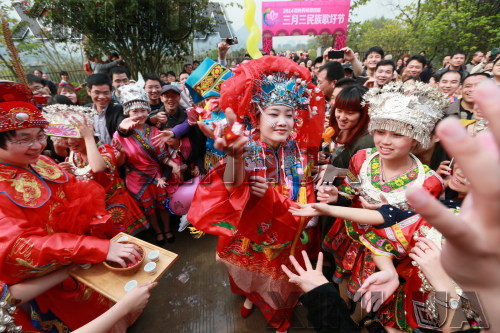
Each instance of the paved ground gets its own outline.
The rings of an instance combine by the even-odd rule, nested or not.
[[[128,332],[133,333],[155,332],[182,333],[237,333],[274,332],[267,325],[261,313],[255,309],[248,318],[244,319],[240,316],[240,308],[244,300],[242,296],[231,294],[227,274],[223,266],[215,262],[216,237],[207,235],[197,240],[192,238],[186,230],[182,233],[176,233],[176,243],[164,245],[166,249],[179,254],[179,259],[160,281],[158,286],[154,290],[150,301],[143,314],[136,323]],[[290,333],[297,332],[305,333],[316,332],[312,328],[308,328],[304,307],[298,306],[294,321],[295,327],[289,330]],[[144,238],[149,241],[153,241],[148,233]]]

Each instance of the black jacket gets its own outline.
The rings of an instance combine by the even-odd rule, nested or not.
[[[303,303],[308,312],[308,320],[315,328],[318,333],[353,333],[360,332],[360,330],[356,324],[351,318],[346,304],[339,294],[337,290],[332,283],[326,283],[315,288],[301,296],[299,300]]]
[[[106,127],[111,138],[113,138],[113,134],[117,131],[119,125],[125,118],[123,111],[123,105],[111,102],[108,106],[105,111]],[[85,105],[87,107],[91,107],[95,104],[92,103]]]

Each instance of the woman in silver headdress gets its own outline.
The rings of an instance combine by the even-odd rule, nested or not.
[[[408,84],[392,83],[380,88],[371,89],[364,97],[369,105],[370,122],[368,129],[374,138],[375,148],[360,150],[351,158],[348,175],[345,181],[338,189],[334,187],[320,187],[318,191],[318,201],[340,205],[376,209],[386,203],[404,210],[409,209],[404,191],[411,186],[423,187],[437,197],[442,193],[444,185],[441,178],[427,166],[423,164],[410,152],[420,145],[425,148],[429,145],[433,128],[442,115],[442,110],[446,103],[446,98],[434,88],[421,83]],[[360,224],[338,218],[324,239],[323,248],[333,255],[337,265],[333,280],[339,283],[348,276],[347,291],[351,298],[362,284],[365,278],[375,271],[376,267],[369,253],[359,242],[359,236],[367,232],[371,226]]]
[[[164,244],[166,240],[173,243],[174,235],[170,232],[169,213],[165,205],[168,196],[167,181],[164,171],[165,165],[168,161],[167,153],[163,145],[161,147],[154,144],[152,139],[160,133],[159,129],[147,124],[148,115],[151,110],[147,94],[142,87],[144,81],[140,79],[137,83],[120,87],[120,98],[123,105],[124,113],[128,117],[119,125],[119,131],[126,132],[131,135],[125,137],[116,132],[114,138],[124,149],[126,157],[125,164],[128,170],[126,177],[127,188],[139,203],[156,234],[156,242],[160,245]],[[161,221],[158,220],[157,213],[160,213]]]

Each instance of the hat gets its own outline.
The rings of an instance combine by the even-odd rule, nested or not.
[[[149,99],[148,95],[144,89],[144,80],[141,74],[139,72],[139,78],[137,82],[132,84],[125,85],[118,88],[120,95],[120,101],[123,106],[124,114],[129,115],[130,110],[138,109],[142,108],[150,110],[151,108],[149,103]]]
[[[162,87],[160,95],[162,95],[167,92],[169,91],[173,91],[178,94],[180,95],[181,93],[180,89],[174,85],[170,84],[167,84]]]
[[[369,102],[369,111],[370,120],[368,129],[371,134],[378,129],[393,131],[402,135],[415,139],[425,148],[429,146],[432,132],[436,124],[444,115],[443,109],[448,104],[448,100],[444,94],[427,84],[420,82],[408,82],[404,83],[400,82],[385,84],[382,88],[371,88],[364,96],[363,106]]]
[[[95,112],[92,108],[74,105],[58,104],[53,104],[43,108],[43,112],[49,123],[49,125],[45,131],[47,135],[59,137],[78,138],[82,138],[77,128],[74,124],[75,120],[83,123],[85,122],[90,125],[94,123],[92,117]]]
[[[8,81],[0,81],[0,132],[30,128],[40,127],[44,128],[49,124],[43,116],[39,109],[33,104],[33,96],[30,89],[19,83]]]
[[[233,75],[233,72],[229,69],[219,64],[210,58],[206,58],[189,76],[185,83],[188,88],[194,103],[196,104],[209,97],[220,97],[220,93],[222,84]]]
[[[351,70],[352,73],[353,69],[351,64],[350,64],[343,64],[342,66],[344,70],[348,69]]]

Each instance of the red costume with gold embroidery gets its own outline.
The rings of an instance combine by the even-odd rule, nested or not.
[[[8,284],[13,284],[29,278],[39,277],[70,263],[97,263],[105,260],[109,249],[109,240],[94,237],[89,234],[99,234],[109,218],[104,208],[104,191],[94,183],[78,183],[75,178],[68,174],[47,157],[41,156],[36,165],[32,165],[30,170],[0,163],[0,279]],[[110,307],[110,301],[83,285],[68,279],[65,283],[52,289],[36,299],[37,303],[43,312],[50,310],[72,329],[76,329],[102,313]]]

